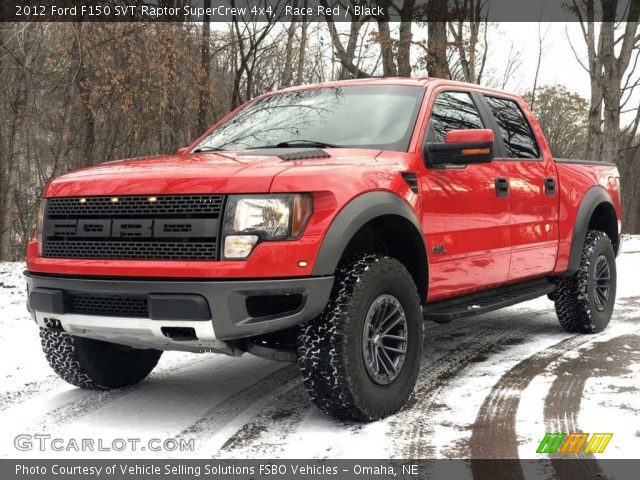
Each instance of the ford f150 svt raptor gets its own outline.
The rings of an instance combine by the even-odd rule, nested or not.
[[[38,229],[28,247],[28,307],[40,328],[43,350],[52,368],[66,381],[83,388],[105,389],[127,386],[148,376],[164,349],[241,355],[246,352],[274,359],[298,361],[308,394],[321,410],[340,418],[375,420],[398,411],[407,402],[416,381],[423,343],[423,319],[445,322],[461,316],[486,312],[547,294],[553,300],[561,327],[572,332],[598,332],[606,327],[613,312],[616,286],[616,255],[620,248],[621,211],[618,173],[615,165],[554,159],[537,122],[521,97],[486,88],[436,79],[369,79],[291,88],[257,97],[228,115],[191,145],[174,155],[118,161],[69,173],[51,182],[44,192]]]

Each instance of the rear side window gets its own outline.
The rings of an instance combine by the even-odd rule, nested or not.
[[[468,93],[451,91],[452,92],[441,92],[436,98],[430,117],[428,131],[429,140],[440,143],[444,142],[445,135],[448,131],[462,129],[482,129],[484,126],[478,111],[471,97]]]
[[[534,135],[525,117],[517,103],[511,100],[504,99],[486,96],[486,99],[500,129],[504,145],[506,149],[507,157],[512,158],[535,159],[539,158],[539,149]]]

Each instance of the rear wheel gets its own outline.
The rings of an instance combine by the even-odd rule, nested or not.
[[[374,255],[367,255],[344,263],[338,268],[330,302],[321,315],[302,327],[298,340],[298,356],[305,386],[312,400],[322,411],[338,418],[365,421],[380,419],[399,411],[407,402],[415,384],[422,350],[422,330],[423,320],[415,283],[405,267],[395,259]]]
[[[40,333],[42,347],[48,362],[53,370],[63,379],[73,385],[88,389],[109,389],[122,387],[134,384],[147,377],[156,365],[162,353],[161,351],[149,349],[138,349],[81,337],[76,337],[46,328],[41,328]]]
[[[588,231],[583,249],[580,266],[577,272],[560,280],[553,296],[555,307],[560,324],[566,331],[576,333],[596,333],[602,331],[609,323],[614,307],[616,291],[616,269],[615,256],[612,244],[609,238],[605,233],[598,231]]]

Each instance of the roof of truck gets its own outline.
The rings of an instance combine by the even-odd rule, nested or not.
[[[324,82],[313,84],[308,84],[281,89],[278,91],[289,91],[301,89],[328,87],[332,87],[344,85],[399,85],[424,86],[428,83],[439,79],[423,77],[419,78],[399,77],[370,77],[368,78],[361,78]]]
[[[291,91],[327,87],[334,87],[344,85],[400,85],[425,87],[429,85],[437,86],[441,84],[456,87],[460,87],[510,96],[519,96],[516,94],[475,84],[431,77],[371,77],[367,78],[361,78],[326,82],[296,86],[277,90],[275,91]]]

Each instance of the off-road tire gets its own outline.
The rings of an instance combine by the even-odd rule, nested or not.
[[[329,302],[321,315],[302,326],[298,338],[298,356],[304,384],[313,402],[325,413],[344,420],[371,421],[383,418],[399,411],[407,402],[413,390],[419,369],[422,347],[423,317],[415,283],[406,268],[398,261],[392,258],[375,255],[367,255],[342,262],[337,269],[334,284]],[[385,386],[375,382],[367,371],[364,359],[363,332],[366,316],[374,301],[382,295],[390,295],[397,299],[405,312],[407,337],[406,346],[406,355],[397,377]]]
[[[151,349],[137,349],[91,339],[78,337],[66,334],[47,328],[40,328],[40,334],[42,347],[49,365],[61,378],[72,385],[86,389],[104,390],[123,387],[134,384],[147,377],[156,365],[163,352]]]
[[[577,272],[560,280],[553,294],[555,308],[560,324],[567,332],[576,333],[596,333],[604,330],[609,323],[614,308],[616,289],[616,267],[614,250],[610,239],[605,233],[598,231],[588,231],[584,245],[580,265]],[[610,288],[607,301],[602,309],[596,308],[596,266],[601,255],[607,260],[610,273]]]

